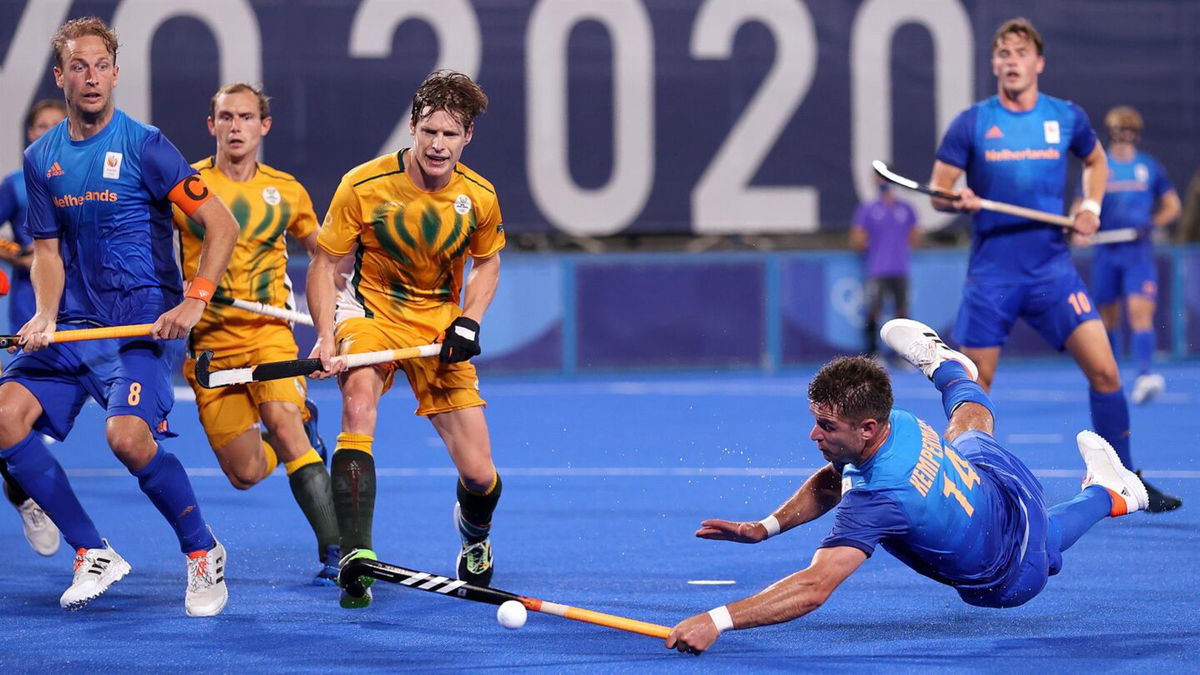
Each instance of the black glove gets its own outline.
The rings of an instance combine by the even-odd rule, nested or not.
[[[439,357],[442,363],[454,363],[466,361],[482,352],[478,341],[480,326],[476,321],[464,316],[460,316],[446,329]]]

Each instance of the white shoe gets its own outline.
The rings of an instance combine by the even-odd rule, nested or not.
[[[118,581],[131,571],[131,566],[108,544],[107,540],[102,540],[105,548],[79,549],[76,554],[74,566],[74,576],[71,586],[60,596],[60,606],[71,611],[80,609],[108,590],[110,586]]]
[[[59,549],[61,541],[59,530],[38,504],[31,499],[28,499],[18,507],[23,524],[24,536],[33,550],[41,556],[51,556]]]
[[[221,613],[228,600],[228,591],[225,581],[225,571],[227,556],[226,551],[222,544],[218,541],[212,550],[190,553],[187,557],[187,589],[185,597],[185,609],[188,616],[196,617],[213,616]]]
[[[1135,473],[1125,468],[1111,445],[1102,437],[1089,429],[1077,433],[1078,448],[1087,468],[1087,473],[1082,484],[1083,488],[1095,485],[1105,488],[1110,494],[1113,504],[1110,516],[1115,517],[1146,509],[1149,503],[1149,497],[1146,488]]]
[[[891,319],[880,328],[880,337],[896,352],[931,379],[939,366],[946,360],[955,360],[964,366],[972,380],[978,380],[978,369],[972,360],[960,352],[949,348],[932,328],[920,322],[908,319]]]
[[[1132,402],[1136,404],[1142,404],[1151,401],[1165,391],[1165,379],[1162,375],[1154,373],[1146,373],[1136,377],[1131,395]]]

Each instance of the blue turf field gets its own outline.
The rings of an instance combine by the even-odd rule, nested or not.
[[[523,671],[820,670],[996,670],[1193,672],[1200,657],[1200,466],[1198,461],[1200,370],[1195,364],[1167,367],[1168,394],[1155,403],[1134,409],[1135,455],[1155,483],[1189,500],[1181,512],[1103,521],[1066,554],[1064,571],[1031,604],[1012,610],[987,610],[966,606],[953,591],[910,572],[881,550],[817,612],[790,624],[726,634],[700,659],[666,651],[657,640],[533,613],[522,631],[504,631],[494,620],[494,607],[384,584],[376,585],[376,604],[364,612],[339,609],[335,590],[307,585],[315,567],[312,539],[281,472],[246,493],[230,488],[203,440],[191,401],[180,401],[171,423],[182,436],[168,444],[190,470],[205,514],[229,550],[230,604],[218,619],[188,619],[182,611],[184,564],[168,527],[103,444],[99,408],[88,405],[71,440],[54,448],[105,537],[133,564],[133,573],[80,613],[66,613],[56,603],[71,576],[69,551],[44,560],[26,548],[15,513],[0,512],[0,535],[9,554],[0,581],[0,663],[6,670],[45,671],[73,667],[134,672],[189,669],[273,671],[517,669]],[[774,377],[678,375],[588,379],[484,378],[495,451],[507,487],[496,520],[497,587],[535,597],[665,624],[744,596],[805,565],[829,524],[820,520],[757,546],[695,540],[691,533],[703,518],[760,519],[786,498],[821,460],[810,441],[805,389],[809,371]],[[386,396],[375,448],[381,476],[374,537],[380,558],[416,569],[450,575],[458,541],[450,523],[454,481],[450,463],[427,421],[411,415],[412,396],[402,389]],[[1037,470],[1053,503],[1076,492],[1083,469],[1072,439],[1088,423],[1085,384],[1067,361],[1002,367],[995,393],[999,414],[998,437]],[[906,371],[896,375],[897,401],[937,425],[943,421],[937,394],[923,377]],[[324,383],[314,388],[325,439],[332,441],[339,427],[337,390]],[[694,579],[734,580],[733,586],[689,586]]]

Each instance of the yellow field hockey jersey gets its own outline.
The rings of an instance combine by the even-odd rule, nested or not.
[[[285,232],[301,240],[316,231],[317,223],[311,200],[306,190],[293,176],[260,163],[253,178],[244,182],[232,181],[217,167],[213,156],[191,165],[198,170],[211,191],[227,204],[239,224],[241,232],[229,266],[217,285],[217,295],[258,302],[282,308],[293,308],[291,283],[286,273],[288,259]],[[193,331],[191,341],[194,350],[210,349],[219,354],[237,353],[253,348],[256,328],[271,323],[287,325],[283,321],[212,302]],[[203,229],[176,208],[173,218],[180,235],[180,252],[184,279],[190,281],[196,274],[203,237]]]
[[[505,247],[505,239],[499,203],[492,184],[461,163],[455,165],[450,183],[434,193],[417,189],[405,172],[408,149],[360,164],[344,176],[334,196],[319,235],[318,244],[332,256],[353,255],[345,289],[338,294],[338,320],[353,316],[377,317],[402,323],[408,314],[460,301],[466,255],[486,259]]]

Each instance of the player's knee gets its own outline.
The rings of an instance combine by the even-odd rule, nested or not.
[[[247,490],[254,486],[261,480],[262,476],[254,476],[249,472],[239,472],[227,469],[224,472],[231,485],[238,490]]]
[[[343,401],[343,412],[344,428],[353,429],[374,429],[377,417],[377,408],[375,404],[362,400]]]
[[[1116,366],[1115,361],[1111,364],[1096,368],[1087,374],[1091,388],[1096,391],[1102,393],[1110,393],[1118,390],[1122,385],[1118,368]]]
[[[154,456],[158,448],[156,443],[151,438],[148,443],[146,438],[139,434],[131,433],[109,432],[108,437],[109,445],[116,457],[130,470],[136,471],[146,466]]]

